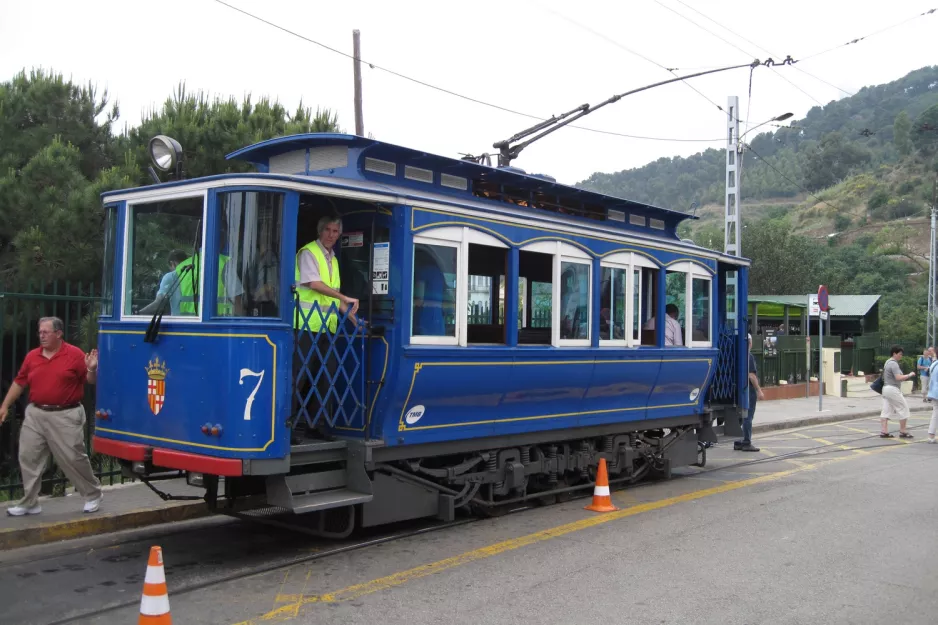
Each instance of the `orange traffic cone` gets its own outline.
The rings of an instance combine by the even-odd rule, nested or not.
[[[170,607],[167,590],[161,546],[152,546],[150,552],[143,590],[138,625],[171,625]]]
[[[591,505],[585,507],[584,509],[599,512],[609,512],[618,510],[611,501],[607,470],[605,458],[601,458],[598,469],[596,483],[594,489],[594,493]]]

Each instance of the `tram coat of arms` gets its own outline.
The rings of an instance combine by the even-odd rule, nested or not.
[[[147,364],[146,370],[148,378],[147,391],[148,403],[151,411],[154,415],[158,415],[162,408],[165,401],[165,389],[166,377],[169,372],[165,362],[160,362],[157,356]]]

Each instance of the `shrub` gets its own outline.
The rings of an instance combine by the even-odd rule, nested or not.
[[[852,221],[849,215],[843,214],[841,213],[834,216],[834,228],[838,231],[842,231],[847,229],[852,225]]]

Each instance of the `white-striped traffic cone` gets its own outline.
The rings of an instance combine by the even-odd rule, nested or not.
[[[171,625],[171,616],[161,546],[152,546],[150,552],[143,589],[138,625]]]
[[[611,498],[606,463],[605,458],[601,458],[597,473],[597,477],[594,489],[594,493],[591,505],[585,507],[585,509],[598,512],[609,512],[619,510],[612,503]]]

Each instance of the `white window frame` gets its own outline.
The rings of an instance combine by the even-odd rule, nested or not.
[[[645,268],[661,271],[661,267],[642,254],[630,252],[618,252],[601,259],[600,267],[626,270],[626,308],[625,312],[627,330],[625,339],[600,339],[600,346],[619,346],[636,347],[641,346],[642,323],[641,308],[639,308],[638,323],[638,339],[634,338],[636,329],[634,325],[635,309],[634,297],[637,288],[639,295],[639,307],[641,307],[641,291],[642,287],[641,272],[637,285],[634,276],[635,271]]]
[[[600,277],[602,281],[602,269],[606,268],[616,270],[626,271],[625,292],[625,317],[626,325],[624,339],[604,339],[600,337],[599,346],[630,346],[633,331],[631,314],[632,308],[632,291],[631,287],[632,279],[632,255],[628,253],[615,253],[600,261]],[[611,289],[610,295],[611,299],[610,306],[610,336],[614,336],[612,322],[615,316],[615,295]],[[612,285],[616,284],[613,280]]]
[[[207,239],[207,205],[208,189],[195,193],[188,191],[174,193],[143,195],[127,201],[125,224],[123,236],[123,264],[120,283],[120,321],[129,320],[133,321],[150,319],[153,315],[125,314],[125,306],[127,295],[126,286],[132,278],[131,265],[130,234],[134,226],[134,209],[137,205],[146,204],[191,198],[202,198],[202,203],[200,258],[200,277],[198,314],[193,316],[187,315],[180,315],[164,314],[164,319],[182,323],[200,323],[204,311],[205,271],[205,254],[201,252],[205,250]]]
[[[555,347],[588,347],[592,345],[591,337],[594,330],[592,324],[593,284],[592,272],[593,268],[593,256],[579,247],[560,241],[541,241],[522,246],[519,250],[552,255],[552,312],[551,345]],[[584,339],[560,339],[561,303],[561,265],[564,262],[588,265],[588,307],[587,316],[588,337]]]
[[[634,338],[634,331],[629,333],[629,346],[634,347],[642,346],[643,318],[641,304],[645,285],[642,280],[641,268],[646,268],[657,271],[663,271],[662,267],[643,254],[635,253],[631,253],[631,268],[628,277],[627,289],[629,292],[629,298],[627,312],[630,320],[634,318],[634,294],[637,288],[639,302],[638,321],[638,339]],[[639,282],[636,286],[634,283],[634,273],[637,268],[639,271]],[[656,289],[657,285],[651,285],[652,290]],[[647,346],[653,346],[656,344],[652,343]]]
[[[413,335],[413,291],[411,295],[410,310],[410,343],[414,345],[436,345],[467,346],[469,271],[468,265],[469,245],[476,244],[497,248],[508,249],[508,245],[492,235],[465,226],[444,226],[414,233],[412,245],[423,244],[457,248],[455,337],[443,336],[425,336]],[[411,261],[411,285],[413,289],[415,273],[415,262]]]
[[[687,262],[679,262],[666,267],[667,271],[685,273],[685,308],[684,347],[712,347],[713,293],[713,274],[697,263]],[[709,313],[708,318],[711,322],[711,326],[708,330],[709,341],[692,341],[693,331],[693,316],[692,283],[693,279],[699,279],[706,280],[708,284],[708,297]]]

